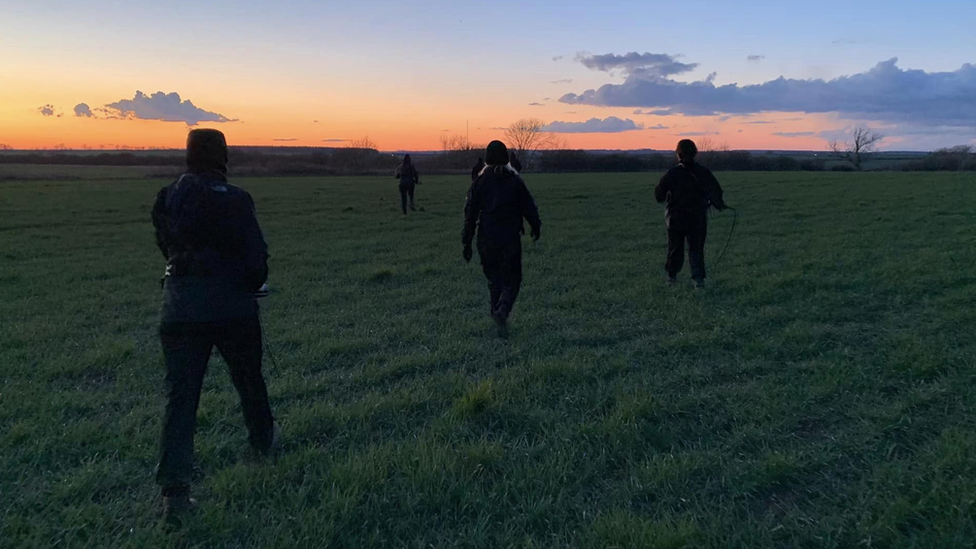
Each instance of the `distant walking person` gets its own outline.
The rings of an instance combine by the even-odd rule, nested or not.
[[[471,174],[471,178],[472,182],[476,180],[486,165],[484,159],[481,157],[479,157],[477,162],[472,169]]]
[[[416,210],[414,198],[415,192],[415,185],[420,184],[418,171],[412,163],[410,154],[404,156],[403,162],[395,171],[394,177],[399,179],[399,190],[401,197],[401,207],[404,215],[407,214],[408,203],[410,210]]]
[[[182,515],[196,506],[189,494],[194,472],[193,441],[201,389],[212,350],[215,345],[227,363],[232,380],[239,395],[251,446],[260,453],[271,453],[280,444],[281,432],[273,417],[262,371],[262,333],[255,294],[268,279],[267,246],[255,216],[254,203],[249,193],[228,183],[225,175],[228,151],[224,135],[215,129],[191,130],[187,140],[187,172],[158,193],[152,214],[157,244],[168,264],[162,283],[161,340],[166,369],[166,403],[156,481],[162,487],[165,520],[178,525]]]
[[[472,184],[468,193],[464,213],[464,224],[462,233],[463,259],[468,262],[472,257],[472,242],[477,230],[477,246],[484,273],[489,282],[491,315],[500,328],[505,327],[520,290],[522,278],[522,249],[520,236],[524,234],[523,217],[530,224],[532,240],[538,240],[541,234],[541,223],[536,205],[523,180],[509,165],[509,155],[506,147],[501,141],[491,141],[486,150],[486,165]]]
[[[677,274],[683,267],[685,240],[688,244],[688,253],[692,277],[697,288],[703,288],[706,275],[704,251],[707,229],[707,209],[712,206],[721,211],[726,208],[721,187],[711,171],[695,162],[697,147],[693,141],[685,139],[679,142],[676,149],[678,165],[670,169],[661,179],[655,190],[655,198],[660,203],[666,203],[666,222],[668,241],[667,257],[665,266],[668,284],[675,284]]]
[[[509,163],[517,172],[522,173],[522,165],[518,157],[513,150],[510,155],[510,159]]]

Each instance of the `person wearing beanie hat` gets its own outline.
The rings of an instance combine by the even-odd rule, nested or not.
[[[485,165],[472,184],[469,190],[464,211],[464,224],[462,232],[463,258],[467,263],[473,257],[472,242],[477,232],[477,246],[484,274],[488,281],[490,293],[490,315],[501,329],[505,327],[520,290],[522,278],[522,258],[521,237],[524,233],[523,219],[530,223],[532,240],[538,240],[541,234],[541,222],[536,204],[521,177],[509,164],[509,154],[506,146],[500,141],[491,141],[486,150]]]
[[[251,446],[260,453],[273,452],[281,442],[281,431],[273,419],[262,371],[262,333],[255,294],[264,286],[268,275],[267,247],[255,215],[253,198],[245,191],[226,182],[228,150],[223,133],[213,129],[191,130],[187,140],[187,172],[158,193],[151,215],[158,247],[167,263],[162,283],[162,303],[160,335],[166,370],[166,402],[156,480],[162,489],[164,519],[172,525],[180,525],[186,513],[193,510],[196,502],[189,497],[194,471],[193,439],[202,384],[213,346],[218,349],[226,362],[240,398]]]
[[[655,190],[655,197],[658,203],[666,203],[665,217],[668,239],[668,248],[665,266],[668,284],[674,284],[678,273],[683,267],[685,240],[688,244],[688,253],[692,278],[697,288],[703,288],[706,275],[704,256],[704,250],[707,231],[707,212],[710,206],[721,211],[726,208],[721,187],[712,172],[695,161],[698,150],[693,140],[685,139],[678,142],[676,149],[677,165],[669,170],[661,179]]]

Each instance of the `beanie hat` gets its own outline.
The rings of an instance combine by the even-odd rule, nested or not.
[[[507,148],[503,142],[496,140],[489,143],[486,149],[485,162],[489,165],[504,165],[509,163],[509,154]]]
[[[187,154],[186,158],[187,166],[192,170],[213,170],[226,173],[226,166],[228,155],[228,149],[224,134],[218,130],[212,129],[195,129],[190,131],[187,137]]]

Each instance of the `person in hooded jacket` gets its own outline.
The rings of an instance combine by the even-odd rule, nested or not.
[[[158,247],[167,263],[162,283],[162,302],[160,335],[166,371],[166,402],[156,480],[162,489],[165,521],[180,524],[182,515],[197,506],[190,496],[190,485],[195,475],[193,444],[197,410],[203,381],[213,347],[217,348],[225,360],[239,396],[251,446],[260,453],[272,453],[281,442],[281,432],[273,417],[262,371],[262,333],[255,293],[261,291],[268,275],[268,249],[255,215],[254,201],[248,192],[228,183],[226,176],[228,151],[224,135],[215,129],[191,130],[187,140],[187,172],[158,193],[151,215]]]
[[[704,251],[707,232],[707,211],[711,206],[720,211],[727,207],[723,199],[723,191],[718,181],[709,169],[695,162],[697,147],[692,140],[686,139],[677,143],[676,152],[678,164],[666,172],[655,189],[655,197],[658,203],[666,203],[665,221],[667,230],[668,246],[665,268],[668,284],[674,284],[678,273],[683,267],[685,242],[687,241],[691,275],[696,287],[703,288],[706,275]]]
[[[518,173],[509,163],[509,155],[506,146],[500,141],[493,141],[487,146],[485,160],[486,164],[470,187],[464,210],[464,223],[462,233],[463,259],[469,262],[473,255],[472,244],[477,232],[477,247],[484,274],[488,281],[490,293],[490,315],[501,329],[505,327],[519,293],[522,280],[522,256],[521,237],[524,233],[523,219],[530,223],[532,240],[538,240],[541,235],[541,222],[535,201]]]
[[[394,177],[399,179],[399,190],[401,197],[401,206],[403,214],[407,215],[408,204],[411,211],[415,211],[415,186],[420,184],[419,177],[419,173],[413,163],[410,154],[404,156],[402,163],[395,171]]]

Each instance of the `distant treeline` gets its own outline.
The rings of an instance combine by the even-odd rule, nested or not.
[[[349,175],[360,174],[391,175],[403,156],[397,154],[382,153],[374,149],[343,148],[325,149],[304,149],[230,148],[230,165],[234,175]],[[630,153],[610,153],[579,150],[548,150],[536,153],[531,163],[533,172],[624,172],[663,171],[674,164],[673,154],[662,152]],[[129,151],[88,153],[75,151],[5,151],[0,156],[0,164],[30,164],[108,166],[150,166],[162,168],[158,175],[168,174],[184,165],[184,155],[179,151],[133,152]],[[723,150],[701,152],[700,162],[715,171],[853,171],[852,166],[826,152],[817,154],[757,153],[745,151]],[[924,171],[976,171],[976,155],[970,146],[960,146],[893,163],[879,161],[868,169]],[[467,173],[482,154],[479,149],[415,154],[413,160],[422,174]]]
[[[921,158],[908,162],[903,168],[908,171],[976,171],[976,155],[972,146],[963,145],[955,147],[937,150]]]
[[[618,172],[663,171],[675,164],[674,154],[668,153],[634,154],[619,153],[607,154],[578,150],[542,151],[539,155],[539,169],[544,172]],[[818,158],[800,159],[785,154],[756,154],[746,151],[709,151],[700,153],[698,161],[715,171],[822,171],[826,169],[827,160]]]

